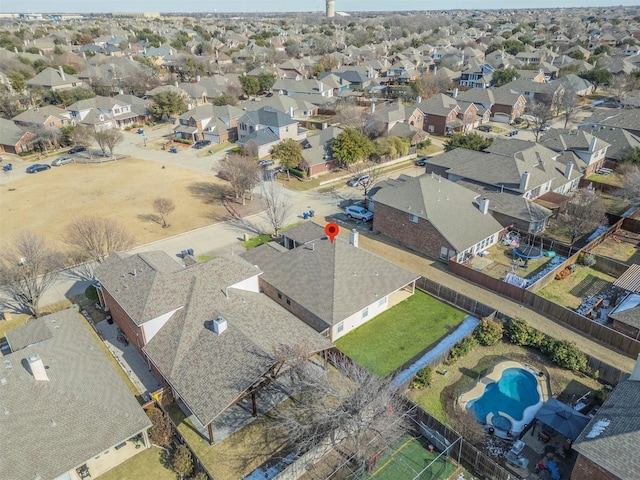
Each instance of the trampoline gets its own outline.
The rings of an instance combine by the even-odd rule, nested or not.
[[[543,252],[541,247],[537,247],[533,245],[527,245],[525,246],[518,246],[513,249],[514,254],[520,258],[527,259],[535,259],[543,257]]]

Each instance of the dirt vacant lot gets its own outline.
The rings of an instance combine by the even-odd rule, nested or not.
[[[65,229],[71,221],[85,215],[95,215],[115,218],[127,227],[134,236],[138,245],[143,244],[227,219],[229,214],[221,202],[219,190],[229,184],[217,178],[187,169],[169,165],[163,167],[157,163],[136,159],[128,159],[115,162],[107,162],[100,164],[70,164],[50,169],[4,185],[0,189],[0,242],[8,241],[16,232],[27,229],[41,233],[63,247],[62,237]],[[176,209],[169,217],[170,228],[164,229],[152,219],[154,212],[151,204],[158,196],[173,199]],[[244,207],[234,203],[233,207],[243,216],[260,206],[255,201]]]

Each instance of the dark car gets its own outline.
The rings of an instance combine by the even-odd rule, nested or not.
[[[415,165],[419,167],[425,167],[428,160],[428,157],[422,157],[415,162]]]
[[[46,170],[50,169],[51,167],[50,165],[42,164],[32,164],[26,168],[26,173],[35,173]]]
[[[77,146],[72,148],[66,153],[71,154],[79,153],[85,151],[86,151],[86,147],[82,146]]]
[[[479,131],[488,132],[492,132],[492,126],[488,125],[482,125],[477,128]]]
[[[193,146],[193,148],[197,149],[201,149],[211,144],[211,141],[209,140],[200,140],[202,141],[197,141]]]

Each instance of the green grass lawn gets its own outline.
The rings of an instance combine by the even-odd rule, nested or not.
[[[139,453],[125,462],[97,478],[101,480],[127,480],[131,479],[144,480],[175,480],[178,478],[175,472],[166,466],[164,458],[165,452],[161,449],[153,446],[152,448],[143,450]]]
[[[422,292],[416,290],[414,295],[388,310],[336,341],[336,346],[356,362],[378,376],[383,377],[389,374],[426,348],[451,331],[465,318],[466,314]]]

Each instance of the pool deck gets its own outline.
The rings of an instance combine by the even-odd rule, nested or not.
[[[546,377],[538,377],[538,371],[529,365],[513,361],[504,361],[499,363],[485,376],[479,379],[471,390],[463,394],[458,397],[458,402],[461,408],[466,409],[468,402],[480,398],[484,393],[487,386],[492,383],[498,382],[502,376],[504,370],[510,368],[518,368],[523,369],[531,373],[536,379],[541,400],[535,405],[527,407],[523,413],[523,418],[527,418],[530,410],[536,410],[549,399]],[[509,419],[512,423],[513,427],[513,431],[518,433],[522,431],[526,422],[524,420],[520,421],[515,420],[511,416],[504,412],[498,412],[503,416]],[[489,414],[486,420],[489,424],[493,414]]]

